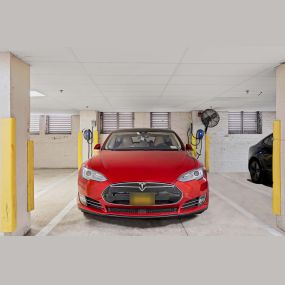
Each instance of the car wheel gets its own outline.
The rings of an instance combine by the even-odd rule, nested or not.
[[[257,160],[252,160],[249,166],[249,169],[252,182],[257,183],[261,183],[263,177],[263,173],[262,168],[260,164]]]

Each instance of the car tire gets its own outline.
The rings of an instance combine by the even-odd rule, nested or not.
[[[207,210],[203,210],[199,212],[194,213],[196,214],[194,215],[200,215],[206,211]]]
[[[249,170],[252,182],[257,183],[261,183],[263,181],[263,177],[264,175],[262,167],[259,161],[255,159],[251,161],[249,165]]]
[[[89,219],[93,218],[91,217],[93,216],[89,213],[82,211],[82,213],[84,217],[84,218]]]

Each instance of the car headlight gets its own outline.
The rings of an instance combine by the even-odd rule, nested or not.
[[[196,169],[186,172],[180,176],[179,175],[178,181],[185,182],[195,180],[199,180],[203,178],[204,176],[204,170],[203,168],[199,168],[197,169]]]
[[[85,167],[83,167],[82,171],[82,175],[84,179],[88,180],[92,180],[102,182],[107,180],[107,178],[102,174],[94,170],[89,169]]]

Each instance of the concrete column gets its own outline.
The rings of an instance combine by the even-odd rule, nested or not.
[[[94,131],[98,129],[99,119],[99,112],[94,110],[82,110],[84,111],[80,111],[80,131],[84,130],[85,129],[92,129],[92,126],[95,121],[96,123],[96,127],[93,128]],[[83,142],[83,162],[87,160],[88,158],[88,145],[86,141],[84,139]]]
[[[281,216],[277,216],[277,225],[283,230],[285,230],[285,64],[281,64],[277,69],[276,74],[276,118],[277,120],[281,120]]]
[[[15,232],[8,235],[24,235],[30,228],[30,213],[27,212],[27,145],[29,124],[30,112],[30,66],[10,53],[0,53],[0,118],[16,118],[16,185],[17,207],[17,218],[16,222],[17,226]]]

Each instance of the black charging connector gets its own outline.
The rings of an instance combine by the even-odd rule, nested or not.
[[[83,136],[83,137],[86,141],[88,145],[88,159],[92,157],[93,145],[93,130],[89,129],[84,129],[82,130]]]

